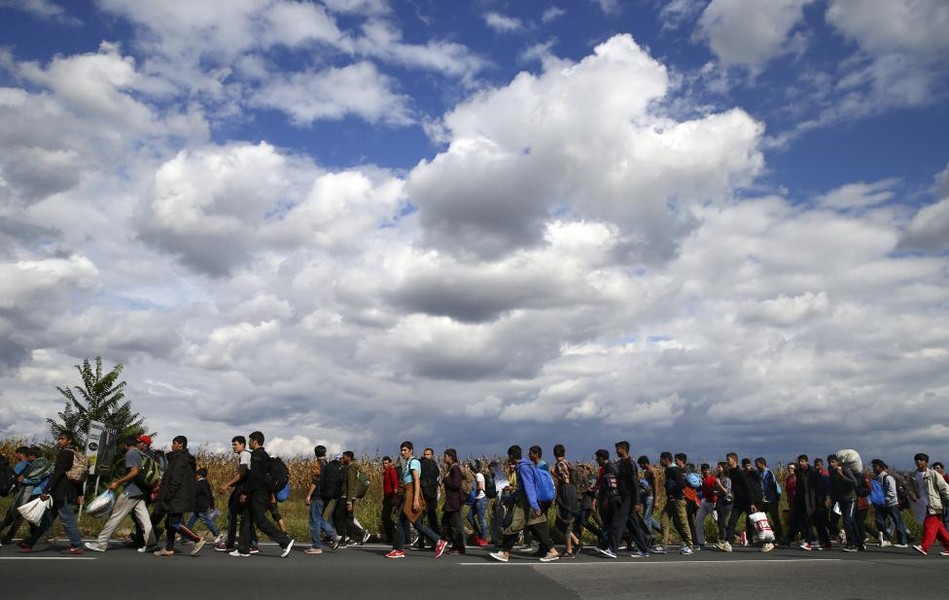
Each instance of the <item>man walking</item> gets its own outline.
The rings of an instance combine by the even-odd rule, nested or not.
[[[192,557],[197,555],[205,544],[206,538],[198,535],[184,525],[183,519],[184,513],[195,511],[196,461],[187,449],[187,437],[180,435],[173,438],[171,452],[166,455],[168,465],[162,477],[160,490],[155,508],[165,515],[166,543],[164,549],[155,551],[155,556],[166,557],[175,555],[174,542],[177,533],[189,539],[194,543],[191,553]]]
[[[40,523],[20,545],[24,552],[30,552],[41,535],[50,529],[56,517],[59,516],[66,530],[70,543],[68,554],[77,555],[84,553],[81,538],[72,505],[82,496],[81,484],[70,479],[67,475],[73,467],[76,456],[73,433],[64,431],[59,434],[56,443],[58,451],[53,471],[45,493],[41,494],[40,498],[45,501],[51,496],[53,500],[53,506],[45,512]]]
[[[923,453],[917,453],[914,457],[917,468],[913,478],[914,492],[920,503],[925,503],[926,513],[922,524],[923,528],[921,543],[913,546],[914,550],[925,556],[937,538],[943,545],[944,549],[940,554],[944,556],[949,556],[949,534],[943,522],[942,517],[945,508],[949,506],[949,485],[941,475],[929,467],[929,456]]]
[[[506,563],[521,531],[528,528],[540,543],[540,549],[543,553],[540,562],[551,562],[561,558],[550,538],[545,514],[542,510],[537,498],[536,467],[532,461],[522,457],[522,450],[520,446],[514,445],[508,449],[508,463],[516,468],[517,489],[512,497],[513,503],[508,526],[504,530],[504,536],[500,550],[489,555],[496,560]]]
[[[103,552],[107,550],[109,540],[124,518],[130,513],[134,513],[143,529],[144,544],[138,548],[138,552],[145,552],[157,544],[151,521],[144,499],[146,492],[138,479],[139,474],[143,464],[143,456],[137,445],[137,439],[133,436],[126,439],[125,444],[126,450],[124,459],[127,471],[125,475],[109,484],[108,489],[115,491],[121,486],[125,488],[117,497],[110,516],[100,532],[96,542],[86,542],[85,547],[96,552]]]
[[[426,538],[435,546],[436,556],[440,556],[444,551],[446,545],[432,529],[421,522],[421,517],[426,507],[422,493],[420,480],[421,474],[421,462],[413,457],[414,445],[409,441],[404,441],[400,447],[400,453],[403,463],[402,483],[404,504],[398,519],[395,523],[393,549],[384,556],[393,559],[405,559],[404,545],[406,532],[411,524],[419,534],[420,542],[422,537]]]
[[[249,445],[251,450],[250,471],[239,501],[243,503],[241,530],[238,542],[238,548],[229,555],[237,557],[249,557],[252,532],[256,526],[280,546],[282,559],[290,555],[294,541],[285,532],[281,532],[275,524],[267,517],[268,507],[273,501],[273,492],[267,477],[270,471],[270,457],[264,447],[265,438],[262,432],[256,431],[249,435]]]
[[[332,549],[337,549],[339,545],[339,537],[330,520],[324,519],[323,513],[325,504],[322,494],[322,478],[327,466],[326,456],[327,450],[324,445],[317,445],[314,449],[315,459],[311,466],[311,481],[304,500],[305,505],[309,507],[309,526],[311,534],[311,547],[303,552],[309,555],[317,555],[322,554],[322,546],[321,533],[325,532],[332,541]]]

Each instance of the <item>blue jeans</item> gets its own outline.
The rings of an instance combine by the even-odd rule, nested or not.
[[[321,497],[313,497],[311,500],[309,518],[309,526],[311,534],[311,546],[314,548],[321,548],[321,530],[327,534],[332,540],[338,537],[331,521],[323,518],[324,502]]]
[[[32,547],[41,536],[51,528],[56,517],[59,516],[63,525],[66,530],[72,547],[82,547],[82,540],[78,528],[72,504],[67,502],[59,503],[54,502],[53,506],[45,512],[40,523],[24,541],[28,546]]]
[[[467,515],[467,519],[476,535],[487,540],[488,535],[486,523],[486,512],[488,501],[487,497],[485,497],[474,501]]]
[[[648,529],[662,534],[663,529],[660,522],[653,517],[654,506],[653,505],[653,495],[647,495],[643,500],[643,504],[644,510],[643,519]]]
[[[215,523],[206,512],[194,512],[189,518],[186,524],[187,529],[192,529],[196,521],[200,518],[211,533],[216,537],[219,535],[219,529]]]
[[[400,511],[399,518],[395,524],[393,550],[404,550],[405,532],[410,524],[407,516],[404,511]],[[416,522],[411,524],[420,535],[428,539],[433,545],[437,544],[440,538],[433,530],[422,522],[421,516]]]

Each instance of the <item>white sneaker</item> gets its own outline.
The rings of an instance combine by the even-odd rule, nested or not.
[[[295,542],[295,540],[291,539],[287,546],[282,550],[281,554],[281,558],[286,558],[291,552],[293,546]]]
[[[683,546],[680,550],[680,555],[687,556],[691,555],[694,553],[692,549],[688,546]]]
[[[489,556],[496,560],[504,563],[508,562],[509,558],[503,551],[496,551],[498,552],[489,553]]]
[[[761,552],[766,553],[772,551],[774,548],[774,544],[769,542],[767,542],[763,544],[761,548]]]
[[[229,556],[236,557],[247,558],[251,556],[251,554],[249,553],[242,553],[237,549],[236,549],[231,552],[228,552]]]
[[[882,540],[880,543],[880,547],[882,548],[889,547],[893,546],[891,542],[886,540]]]
[[[83,545],[88,549],[97,552],[106,552],[106,547],[102,546],[97,543],[87,542]]]

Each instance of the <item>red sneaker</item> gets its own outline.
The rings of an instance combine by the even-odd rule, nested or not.
[[[405,559],[405,552],[402,550],[392,550],[384,556],[387,558],[396,559]]]

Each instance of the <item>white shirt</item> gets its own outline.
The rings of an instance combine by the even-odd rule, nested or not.
[[[486,495],[484,490],[485,486],[485,479],[482,473],[479,472],[475,474],[476,480],[476,484],[479,491],[475,499],[483,499]]]

